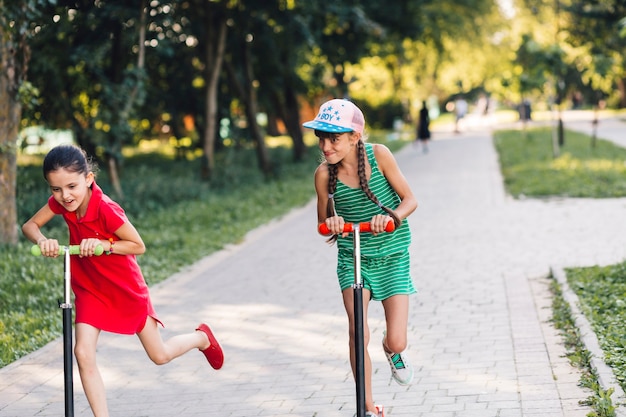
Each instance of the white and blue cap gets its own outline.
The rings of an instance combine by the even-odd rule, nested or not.
[[[318,113],[314,120],[303,123],[304,127],[313,129],[325,132],[336,133],[354,132],[363,133],[365,123],[363,113],[356,105],[349,101],[344,99],[332,99],[321,105]]]

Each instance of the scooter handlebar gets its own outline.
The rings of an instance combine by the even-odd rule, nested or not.
[[[58,252],[59,255],[65,255],[65,249],[68,248],[70,255],[76,255],[80,254],[80,245],[71,245],[69,246],[60,246]],[[35,256],[41,256],[41,248],[37,245],[33,245],[31,248],[31,254]],[[95,256],[99,256],[104,253],[104,249],[102,245],[97,245],[94,251]]]
[[[360,232],[371,232],[371,226],[370,222],[362,222],[358,224]],[[330,231],[325,223],[321,223],[318,227],[319,233],[323,235],[331,235]],[[385,232],[393,232],[395,229],[395,223],[391,220],[385,225]],[[350,233],[354,231],[354,223],[345,223],[344,226],[343,232]]]

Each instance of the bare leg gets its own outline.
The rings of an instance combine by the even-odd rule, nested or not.
[[[372,379],[372,368],[371,359],[368,351],[368,347],[370,336],[367,315],[370,297],[370,291],[363,288],[363,321],[364,343],[365,387],[365,396],[366,410],[376,412],[376,410],[373,399],[371,377]],[[355,332],[354,299],[353,288],[349,288],[343,291],[343,299],[349,322],[349,333],[350,361],[354,377],[356,378]]]
[[[383,346],[389,353],[401,353],[407,348],[407,329],[408,323],[409,301],[408,295],[396,295],[388,298],[382,302],[385,313],[387,332]]]
[[[95,417],[109,417],[106,395],[104,384],[96,362],[96,348],[100,330],[90,325],[83,323],[77,323],[75,327],[76,339],[76,344],[74,350],[84,391],[93,413]]]
[[[165,364],[187,352],[195,348],[202,350],[208,348],[210,344],[205,333],[198,331],[191,333],[174,336],[166,341],[163,341],[156,321],[153,317],[148,317],[145,325],[141,332],[137,334],[145,350],[149,357],[155,364],[160,365]]]

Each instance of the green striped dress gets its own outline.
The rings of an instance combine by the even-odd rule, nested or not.
[[[371,291],[371,297],[375,300],[383,300],[393,295],[416,293],[410,274],[410,260],[408,248],[411,242],[411,236],[408,222],[405,218],[400,227],[392,233],[382,233],[375,236],[369,233],[361,233],[361,276],[364,287]],[[370,221],[375,214],[386,214],[383,210],[370,200],[360,188],[350,188],[338,180],[334,196],[336,212],[347,222],[357,223]],[[365,142],[365,151],[372,170],[369,186],[373,193],[384,206],[395,210],[400,203],[400,198],[379,170],[375,159],[373,145]],[[338,251],[338,261],[337,270],[339,282],[342,291],[354,285],[353,233],[344,238],[340,236],[337,241]]]

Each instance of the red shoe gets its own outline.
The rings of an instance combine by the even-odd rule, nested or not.
[[[204,350],[200,350],[205,356],[209,363],[213,368],[217,370],[222,367],[224,361],[224,357],[222,349],[217,341],[214,336],[212,332],[207,324],[201,323],[196,330],[204,332],[207,336],[210,343],[210,346]]]

